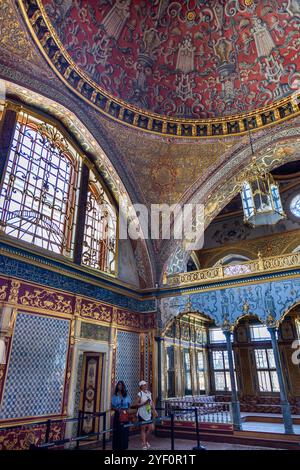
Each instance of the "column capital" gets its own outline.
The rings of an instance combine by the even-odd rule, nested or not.
[[[278,322],[277,322],[275,317],[270,313],[269,313],[266,319],[266,324],[267,328],[270,332],[270,330],[278,331],[278,326],[279,328]]]
[[[225,336],[231,336],[233,333],[234,329],[234,325],[230,324],[230,323],[227,318],[225,318],[223,324],[221,326],[222,331]]]

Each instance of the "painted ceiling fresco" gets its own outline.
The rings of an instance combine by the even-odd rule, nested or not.
[[[44,7],[62,43],[74,62],[94,81],[110,94],[142,109],[168,116],[185,117],[196,119],[229,115],[262,107],[291,94],[298,87],[300,78],[300,4],[298,0],[183,0],[179,1],[165,0],[56,0],[43,0]]]

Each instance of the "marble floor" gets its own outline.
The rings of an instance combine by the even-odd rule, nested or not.
[[[205,447],[208,450],[227,450],[231,451],[238,450],[272,450],[272,449],[265,447],[250,446],[234,444],[224,443],[209,442],[201,441],[201,445]],[[170,450],[170,439],[153,436],[151,436],[150,444],[152,450]],[[175,439],[175,450],[192,450],[196,444],[196,440]],[[130,437],[129,446],[129,450],[140,450],[142,446],[141,445],[140,436],[135,435]],[[110,443],[107,449],[111,449]]]
[[[258,422],[256,422],[252,421],[242,422],[242,429],[245,431],[267,432],[274,433],[279,433],[284,434],[284,425],[281,423]],[[293,426],[294,430],[294,434],[300,435],[300,425],[295,425]]]

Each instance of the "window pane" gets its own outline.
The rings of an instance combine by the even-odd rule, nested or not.
[[[216,391],[224,391],[226,390],[226,386],[225,377],[223,372],[216,372],[214,373],[215,383],[215,387]]]
[[[227,351],[223,351],[223,353],[224,361],[225,369],[229,369],[228,353]]]
[[[209,330],[210,342],[213,343],[225,343],[226,341],[225,337],[222,330],[219,328],[214,328]]]
[[[266,350],[262,349],[256,349],[255,352],[255,356],[257,369],[261,369],[268,368],[268,364],[266,354]]]
[[[224,369],[223,356],[223,351],[213,351],[213,368],[216,369]]]
[[[279,392],[280,390],[279,385],[278,376],[276,371],[271,371],[270,374],[271,378],[272,386],[274,392]]]
[[[259,389],[263,392],[272,391],[269,373],[268,371],[258,371]]]
[[[204,390],[205,392],[205,373],[203,372],[198,372],[198,378],[199,386],[199,390],[203,391]]]
[[[276,369],[276,367],[274,355],[273,349],[268,349],[267,351],[269,363],[269,367],[272,368]]]
[[[226,382],[227,390],[230,391],[231,391],[231,385],[230,372],[226,372],[225,375],[226,373]]]
[[[198,351],[197,354],[197,363],[198,371],[200,371],[204,370],[204,358],[203,351]]]
[[[99,182],[95,184],[90,182],[89,187],[84,236],[82,259],[82,264],[98,269],[105,272],[114,273],[115,269],[116,230],[116,214],[115,209],[110,203],[104,191]]]
[[[185,349],[184,352],[184,361],[185,381],[185,394],[187,395],[192,393],[191,375],[190,358],[190,353],[188,349]]]
[[[270,335],[268,331],[266,326],[256,325],[252,325],[254,326],[250,326],[250,332],[251,340],[254,341],[263,341],[270,340]]]
[[[32,118],[25,113],[21,113],[19,122],[17,123],[0,196],[0,214],[1,224],[6,234],[60,254],[71,255],[73,220],[77,196],[77,187],[79,164],[79,155],[55,127]]]

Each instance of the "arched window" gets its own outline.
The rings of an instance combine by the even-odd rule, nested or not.
[[[99,182],[90,182],[88,188],[86,216],[82,256],[82,264],[106,272],[113,274],[115,270],[116,231],[116,224],[117,220],[115,207],[110,202],[105,192]]]
[[[6,235],[50,251],[54,253],[74,258],[75,262],[115,275],[116,268],[115,264],[117,215],[115,206],[110,200],[96,174],[84,167],[82,155],[75,144],[71,144],[72,139],[65,137],[59,126],[53,123],[46,123],[29,112],[23,110],[15,113],[16,125],[11,128],[12,142],[4,160],[5,164],[0,191],[0,231]],[[79,199],[83,205],[78,211]]]
[[[77,195],[80,164],[79,155],[56,127],[45,123],[23,112],[19,114],[7,163],[0,195],[0,221],[2,229],[5,233],[20,240],[25,241],[56,253],[71,256],[72,252],[72,232]]]

